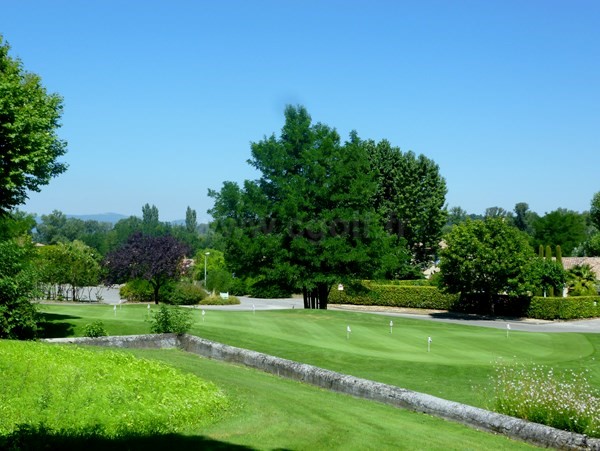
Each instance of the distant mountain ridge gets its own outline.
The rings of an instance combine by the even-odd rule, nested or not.
[[[110,213],[79,215],[65,214],[69,218],[74,218],[79,219],[85,221],[90,220],[94,220],[100,222],[106,222],[115,225],[119,220],[127,218],[128,216],[117,213],[108,212]]]
[[[90,220],[94,220],[100,222],[104,222],[111,223],[112,225],[116,224],[119,220],[128,218],[129,216],[117,213],[109,212],[110,213],[93,214],[81,215],[65,214],[69,218],[74,218],[79,219],[85,221]],[[179,219],[172,221],[166,221],[173,225],[185,225],[185,219]]]

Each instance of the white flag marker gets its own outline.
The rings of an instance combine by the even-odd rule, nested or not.
[[[393,321],[391,319],[390,321],[390,325],[389,323],[390,327],[390,334],[392,334],[393,325]]]
[[[348,324],[347,329],[347,339],[349,339],[350,338],[351,330],[350,326]]]
[[[202,309],[202,319],[203,323],[205,319],[205,315],[206,313],[204,309]]]
[[[428,352],[430,352],[431,345],[432,339],[429,335],[427,342],[428,342]]]
[[[114,314],[116,317],[116,309],[117,311],[116,303],[113,308]]]
[[[511,329],[510,323],[509,325],[507,322],[506,329],[506,335],[508,339],[509,337],[509,332]]]

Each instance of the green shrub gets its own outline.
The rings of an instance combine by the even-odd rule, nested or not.
[[[431,286],[422,286],[391,284],[382,284],[374,282],[365,281],[349,284],[342,292],[335,287],[331,290],[328,303],[337,304],[370,305],[415,308],[437,309],[446,310],[450,309],[457,300],[459,296],[443,293],[438,288]]]
[[[197,285],[195,285],[189,282],[178,282],[165,285],[164,290],[161,290],[160,294],[164,302],[176,305],[198,305],[207,295],[204,289]]]
[[[248,288],[247,284],[246,279],[241,278],[233,278],[229,289],[229,293],[235,296],[243,296],[248,294]]]
[[[106,329],[105,331],[104,325],[102,321],[95,321],[86,325],[84,328],[84,334],[86,337],[95,338],[108,335]]]
[[[533,318],[550,320],[559,319],[565,320],[570,319],[600,317],[600,296],[561,297],[539,297],[535,296],[531,300],[526,316]]]
[[[190,309],[161,304],[158,311],[152,311],[150,323],[151,321],[151,333],[166,333],[185,334],[190,328],[192,324],[192,314]]]
[[[275,282],[264,279],[259,279],[251,282],[251,285],[248,287],[249,295],[254,298],[271,299],[288,298],[292,296],[292,291],[290,288],[281,286]]]
[[[236,305],[240,304],[240,300],[236,297],[231,295],[226,299],[221,298],[218,294],[214,296],[209,296],[202,300],[201,305]]]
[[[120,288],[119,292],[122,299],[126,299],[130,302],[153,302],[153,289],[151,285],[147,280],[141,279],[135,279],[128,282]]]

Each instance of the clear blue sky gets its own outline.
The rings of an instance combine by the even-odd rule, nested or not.
[[[246,162],[250,155],[250,143],[281,130],[285,104],[304,104],[314,120],[336,128],[345,140],[354,128],[362,138],[387,139],[404,150],[426,155],[437,163],[448,185],[447,206],[460,206],[470,213],[483,213],[486,207],[498,206],[511,211],[517,202],[527,202],[540,215],[560,207],[580,211],[589,209],[591,198],[600,188],[600,0],[357,1],[285,1],[83,0],[0,1],[0,31],[27,69],[40,75],[49,91],[63,95],[65,108],[60,136],[69,142],[68,171],[34,194],[22,210],[44,214],[56,209],[71,215],[110,212],[140,215],[143,203],[156,204],[162,221],[184,218],[187,205],[197,210],[199,220],[206,220],[212,203],[206,190],[219,188],[224,180],[241,181],[258,177]]]

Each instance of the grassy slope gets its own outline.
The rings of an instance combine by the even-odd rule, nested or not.
[[[500,330],[395,318],[393,333],[389,330],[390,317],[349,312],[292,310],[260,312],[235,312],[207,311],[204,323],[197,309],[192,334],[217,341],[323,367],[344,373],[388,383],[476,406],[486,407],[485,395],[489,392],[489,377],[496,359],[549,365],[556,369],[587,368],[591,370],[592,385],[600,386],[600,334],[571,334],[531,333],[512,331],[507,339],[505,331]],[[44,311],[59,315],[56,331],[65,334],[82,335],[83,325],[100,318],[111,335],[141,333],[148,333],[147,306],[126,305],[114,312],[110,306],[42,306]],[[430,335],[433,339],[431,352],[427,353],[427,339]],[[346,325],[351,325],[352,333],[349,341],[346,334]]]
[[[199,431],[207,437],[221,442],[263,449],[350,449],[354,450],[379,449],[527,449],[528,445],[511,441],[504,437],[475,431],[440,419],[334,393],[246,368],[201,358],[178,351],[134,350],[135,355],[161,360],[178,368],[216,382],[231,398],[238,401],[230,415],[223,420]]]

